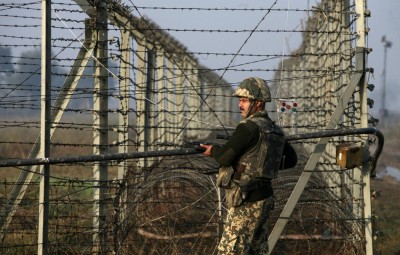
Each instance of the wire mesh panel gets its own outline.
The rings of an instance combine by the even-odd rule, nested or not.
[[[351,19],[353,11],[345,2],[337,3],[324,1],[315,9],[319,10],[307,22],[306,31],[320,31],[320,33],[307,33],[303,35],[303,43],[292,58],[281,62],[282,70],[276,73],[276,88],[278,96],[276,103],[279,121],[285,126],[288,132],[299,133],[304,133],[335,128],[345,129],[357,127],[362,127],[361,120],[360,90],[354,91],[350,101],[345,105],[342,117],[332,127],[329,123],[336,108],[342,103],[340,100],[356,71],[354,67],[355,39],[353,30],[355,19]],[[362,244],[364,237],[362,218],[363,195],[361,195],[364,183],[360,174],[360,169],[351,169],[343,170],[336,163],[337,157],[336,146],[343,143],[366,144],[368,137],[362,136],[354,137],[350,136],[331,139],[317,165],[313,176],[323,180],[323,185],[318,185],[318,191],[312,192],[326,195],[333,204],[316,211],[314,217],[306,220],[307,217],[301,217],[302,224],[312,229],[311,233],[307,231],[309,236],[308,241],[315,239],[329,240],[330,244],[337,242],[338,247],[347,242],[349,246],[356,245],[356,249],[343,249],[350,254],[362,252]],[[305,205],[298,205],[295,210],[304,210],[308,213],[314,214],[312,211],[318,206],[318,201],[323,202],[319,205],[323,207],[329,204],[321,198],[315,200],[311,199],[313,206]],[[332,225],[320,228],[315,220],[319,217],[328,217],[324,222],[332,221]],[[313,152],[318,140],[302,143],[306,151]],[[310,199],[311,194],[303,193],[300,199],[306,200]],[[307,191],[314,189],[311,183],[307,185]],[[318,216],[324,210],[330,215]],[[339,228],[345,223],[346,228]],[[341,212],[335,211],[339,207]],[[286,232],[291,232],[289,227]]]

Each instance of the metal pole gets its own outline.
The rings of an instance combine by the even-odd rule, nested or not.
[[[135,92],[136,102],[136,115],[137,113],[136,122],[137,129],[136,142],[136,151],[147,151],[146,142],[147,134],[148,130],[145,126],[147,122],[146,103],[147,105],[146,96],[146,89],[147,67],[146,69],[147,54],[146,41],[144,37],[139,37],[141,38],[136,39],[137,44],[136,57],[136,67],[137,65],[136,80]],[[137,165],[135,173],[135,176],[140,176],[134,180],[139,181],[143,177],[141,173],[141,169],[145,168],[147,163],[147,159],[141,159],[137,161]]]
[[[40,151],[39,156],[43,158],[50,158],[50,152],[51,102],[51,1],[47,0],[42,0],[42,45],[41,52],[42,50],[41,61],[41,124],[40,147]],[[49,194],[50,186],[49,188],[50,165],[46,164],[43,168],[42,177],[40,181],[39,202],[38,242],[38,255],[47,255],[49,247],[48,233],[49,207]]]
[[[129,138],[128,134],[129,118],[129,95],[130,73],[130,36],[129,32],[123,31],[121,34],[121,52],[122,50],[120,65],[120,73],[121,79],[119,83],[119,94],[120,98],[119,105],[120,109],[119,116],[118,141],[118,153],[128,153],[128,142]],[[125,176],[127,169],[127,162],[125,161],[118,164],[118,179],[121,181]]]
[[[129,95],[130,73],[130,51],[131,53],[130,44],[130,33],[124,29],[121,29],[121,49],[120,70],[119,91],[119,106],[120,110],[119,115],[118,140],[118,153],[128,153],[129,143],[129,133],[128,129],[129,125]],[[118,162],[118,180],[120,184],[120,189],[121,189],[118,208],[115,212],[119,212],[119,225],[116,229],[120,231],[124,231],[126,226],[125,222],[127,217],[126,213],[127,203],[127,183],[126,176],[128,169],[128,160]],[[119,252],[121,242],[120,235],[118,235],[118,241],[115,252]]]
[[[156,109],[153,103],[155,98],[155,78],[156,58],[157,52],[156,48],[151,45],[147,45],[153,48],[148,48],[147,55],[146,89],[145,92],[145,124],[144,126],[145,132],[144,149],[145,151],[153,149],[154,143],[156,140],[156,131],[155,127],[156,123],[155,113]],[[146,162],[144,167],[148,167],[150,162]]]
[[[385,43],[384,45],[384,60],[383,71],[382,75],[383,79],[382,82],[383,80],[382,86],[383,84],[382,91],[382,114],[381,119],[382,117],[382,123],[384,127],[384,120],[386,116],[386,109],[385,105],[386,97],[386,71],[387,53],[387,47]]]
[[[382,75],[382,100],[381,105],[382,103],[381,110],[381,119],[382,127],[385,127],[385,120],[387,116],[388,118],[388,111],[386,108],[386,78],[387,58],[387,49],[390,48],[392,43],[391,42],[386,40],[386,36],[382,36],[382,41],[384,45],[384,61]]]
[[[151,102],[154,100],[154,88],[155,66],[155,61],[156,53],[155,48],[151,48],[153,45],[148,44],[144,41],[138,43],[138,50],[139,54],[138,65],[138,69],[140,70],[138,74],[139,83],[141,87],[141,91],[138,93],[142,93],[142,97],[138,103],[138,125],[141,129],[138,136],[139,140],[138,142],[140,151],[149,151],[154,146],[155,136],[154,132],[157,130],[154,127],[154,120],[155,122],[154,113],[155,109]],[[147,159],[142,159],[139,164],[141,168],[146,168],[150,165]],[[146,177],[146,174],[142,177]]]
[[[174,72],[174,64],[173,60],[169,59],[168,58],[167,69],[167,107],[168,111],[166,116],[167,124],[169,128],[166,130],[167,134],[166,140],[169,141],[173,141],[175,137],[176,133],[176,128],[177,118],[175,115],[175,111],[176,99],[175,94],[171,93],[173,92],[175,88],[174,77],[175,73]]]
[[[164,109],[166,105],[167,95],[166,88],[166,78],[165,53],[163,48],[157,48],[156,57],[155,64],[156,62],[156,67],[157,79],[155,82],[157,86],[158,95],[157,104],[162,107],[154,109],[159,111],[157,121],[154,126],[157,126],[157,136],[155,140],[163,142],[167,142],[167,132],[168,128],[167,121],[167,113]],[[156,118],[157,114],[154,117]]]
[[[94,127],[93,136],[93,154],[100,155],[108,153],[108,69],[108,44],[107,15],[106,4],[100,1],[96,9],[95,29],[97,33],[97,45],[95,49],[95,57],[94,64],[95,68],[94,73],[94,90],[93,123]],[[108,178],[108,167],[107,162],[99,162],[93,166],[94,187],[93,192],[93,254],[105,254],[106,234],[104,228],[106,217],[106,189],[105,184]]]
[[[94,162],[109,161],[113,160],[120,161],[131,159],[168,156],[186,155],[199,154],[203,152],[195,148],[183,148],[179,149],[156,151],[137,152],[123,153],[104,154],[96,155],[78,156],[72,157],[47,158],[27,159],[18,159],[6,160],[0,161],[0,167],[22,166],[41,165],[49,165],[66,163],[89,162]]]
[[[362,184],[360,189],[363,193],[353,195],[355,199],[359,198],[363,203],[359,205],[360,213],[355,215],[361,217],[364,221],[365,245],[366,255],[373,255],[372,222],[371,200],[370,193],[370,172],[367,164],[363,164],[360,171],[355,172],[361,174],[359,177]],[[365,0],[356,0],[355,5],[357,17],[356,23],[357,33],[356,47],[365,49],[366,45],[366,24],[365,19],[366,5]],[[367,87],[365,76],[365,52],[363,60],[360,64],[362,64],[363,74],[360,80],[359,85],[360,109],[361,127],[365,127],[368,126],[368,116],[366,87]],[[364,145],[364,150],[368,151],[368,141]]]
[[[39,165],[68,163],[87,162],[106,161],[115,160],[120,161],[129,159],[133,159],[154,157],[169,156],[184,155],[199,154],[203,152],[194,142],[190,148],[186,148],[170,150],[153,151],[109,154],[96,155],[80,156],[71,157],[49,158],[25,159],[15,160],[17,159],[0,161],[0,167],[21,166]],[[340,136],[369,134],[377,136],[378,141],[378,145],[374,155],[370,157],[371,163],[371,171],[376,165],[376,163],[382,151],[384,143],[384,137],[381,131],[375,128],[362,128],[358,129],[332,130],[301,134],[287,136],[287,140],[290,141],[318,138],[328,138]]]

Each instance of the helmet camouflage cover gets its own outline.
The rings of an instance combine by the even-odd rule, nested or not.
[[[239,85],[237,89],[233,95],[235,97],[245,97],[251,99],[264,101],[262,102],[271,102],[271,94],[266,81],[260,78],[252,77],[243,80]]]

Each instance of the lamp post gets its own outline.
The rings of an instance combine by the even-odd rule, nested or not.
[[[385,127],[385,118],[388,117],[388,111],[385,106],[386,96],[386,76],[387,56],[387,49],[391,47],[392,43],[386,39],[386,36],[383,36],[381,40],[383,44],[384,48],[384,62],[382,76],[382,86],[383,84],[382,93],[382,98],[381,114],[381,119],[382,127]]]

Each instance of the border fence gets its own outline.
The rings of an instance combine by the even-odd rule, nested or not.
[[[289,136],[317,132],[366,128],[374,124],[368,113],[368,74],[373,71],[365,66],[369,50],[366,45],[368,11],[364,0],[322,1],[316,6],[306,9],[278,8],[273,0],[267,8],[195,8],[160,6],[136,6],[134,2],[77,0],[72,1],[30,1],[0,3],[1,26],[6,33],[0,32],[0,104],[1,110],[0,149],[2,158],[0,172],[0,254],[215,254],[226,211],[223,192],[214,184],[219,165],[188,147],[194,141],[224,142],[217,139],[217,135],[229,135],[239,120],[237,102],[231,96],[237,83],[226,81],[226,71],[263,74],[274,73],[269,82],[274,99],[268,112]],[[370,199],[370,148],[377,140],[365,133],[290,141],[299,155],[299,164],[293,169],[280,171],[280,177],[274,181],[276,205],[269,220],[271,230],[269,245],[272,254],[318,254],[321,249],[332,254],[372,254],[373,227]],[[195,52],[187,48],[170,34],[177,31],[186,33],[229,34],[245,33],[244,46],[254,33],[264,34],[300,33],[303,41],[298,49],[287,54],[242,53],[242,46],[235,52]],[[244,12],[247,16],[259,10],[263,15],[259,23],[250,29],[240,30],[233,25],[231,30],[200,28],[189,29],[167,28],[155,23],[141,13],[148,9],[183,12]],[[303,27],[294,29],[264,29],[259,26],[268,15],[289,13],[307,13],[308,18]],[[337,164],[337,146],[351,144],[363,153],[359,164],[344,169]],[[200,63],[199,56],[231,56],[229,64],[222,68],[211,68]],[[275,69],[254,64],[279,58]],[[41,163],[23,164],[34,159],[40,159]],[[243,65],[233,63],[241,56]],[[58,157],[57,164],[50,164],[51,160]],[[43,31],[41,35],[29,31]]]

